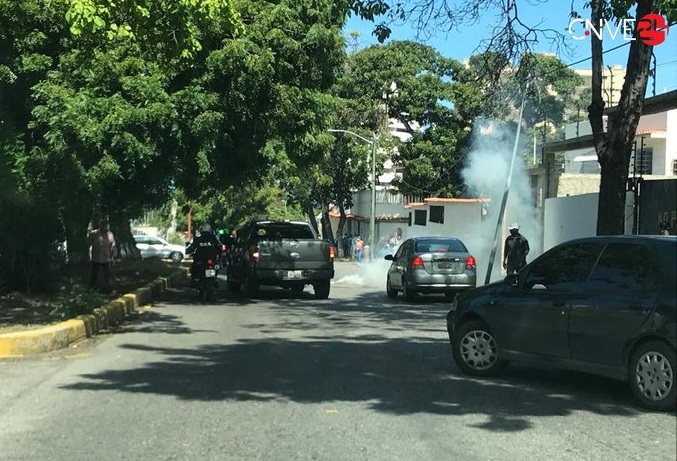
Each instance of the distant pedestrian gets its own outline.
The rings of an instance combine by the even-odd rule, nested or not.
[[[359,235],[355,239],[355,253],[357,262],[361,262],[362,260],[364,249],[364,242]]]
[[[659,223],[659,234],[662,235],[670,235],[671,228],[670,224],[666,221]]]
[[[110,229],[110,225],[108,215],[100,220],[98,228],[90,233],[89,238],[89,243],[91,247],[91,270],[90,287],[95,288],[98,284],[98,277],[100,271],[103,274],[104,288],[109,291],[110,287],[110,266],[113,259],[116,246],[114,236]]]
[[[503,256],[503,268],[506,269],[508,275],[514,274],[520,271],[526,264],[526,257],[530,250],[528,241],[524,236],[519,233],[519,224],[514,223],[509,226],[510,235],[505,240]]]

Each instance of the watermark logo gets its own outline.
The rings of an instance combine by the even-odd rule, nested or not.
[[[593,34],[601,41],[606,34],[613,41],[617,40],[630,41],[636,40],[633,34],[636,28],[638,37],[645,45],[653,46],[659,45],[664,42],[669,29],[666,18],[656,13],[650,13],[638,19],[630,18],[624,18],[615,23],[606,19],[599,20],[599,24],[594,24],[590,19],[578,18],[573,19],[569,24],[568,30],[571,37],[575,40],[583,40]]]

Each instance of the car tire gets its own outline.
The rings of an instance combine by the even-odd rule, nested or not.
[[[662,411],[675,410],[676,404],[676,390],[675,375],[677,371],[676,356],[675,350],[665,342],[659,341],[650,341],[640,345],[631,356],[628,369],[630,385],[633,393],[643,406],[650,409]]]
[[[410,289],[406,280],[403,277],[402,282],[402,290],[403,296],[406,301],[414,301],[416,296],[416,292]]]
[[[398,294],[398,290],[393,289],[390,283],[390,278],[388,278],[386,282],[386,293],[389,299],[390,298],[396,298]]]
[[[179,252],[172,252],[169,256],[169,257],[172,261],[177,263],[182,261],[183,259],[183,255]]]
[[[329,297],[330,289],[330,280],[329,279],[325,280],[322,280],[314,283],[313,285],[315,297],[317,299],[326,299]]]
[[[460,325],[452,343],[452,347],[453,357],[457,365],[464,374],[483,377],[494,376],[498,375],[504,370],[507,365],[506,361],[500,359],[498,355],[498,346],[493,335],[484,322],[477,320],[472,320]]]

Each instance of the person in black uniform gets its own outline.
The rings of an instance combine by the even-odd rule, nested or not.
[[[186,254],[192,254],[193,258],[190,271],[192,283],[196,285],[198,277],[196,267],[210,258],[217,261],[221,253],[221,244],[209,224],[203,224],[199,229],[191,243],[186,250]]]
[[[519,233],[519,224],[515,223],[509,226],[510,235],[505,240],[503,256],[503,268],[506,269],[508,275],[514,274],[520,271],[526,264],[526,257],[530,250],[528,241],[524,236]]]

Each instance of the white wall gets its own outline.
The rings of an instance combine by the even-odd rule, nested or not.
[[[598,196],[597,192],[573,196],[545,199],[544,220],[544,252],[558,244],[576,238],[587,237],[596,235],[596,224]]]
[[[543,235],[543,252],[560,243],[577,238],[596,236],[598,209],[598,193],[589,193],[574,196],[550,198],[545,200]],[[626,207],[625,211],[626,221],[625,233],[631,235],[634,212],[633,208],[634,198],[630,191],[626,196]]]

